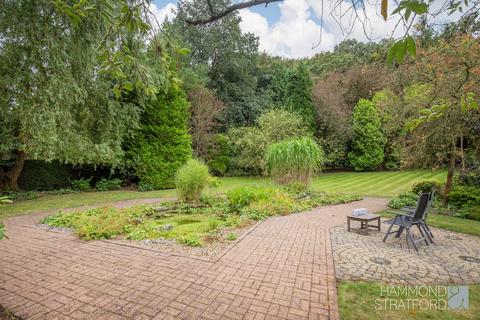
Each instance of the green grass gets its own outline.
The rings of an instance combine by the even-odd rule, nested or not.
[[[465,219],[446,215],[434,214],[429,214],[427,220],[429,226],[431,226],[449,230],[451,231],[469,234],[477,236],[480,236],[480,221]],[[378,213],[382,216],[387,217],[393,217],[394,215],[386,211]]]
[[[390,197],[409,189],[414,182],[425,179],[432,179],[444,181],[446,175],[445,171],[418,170],[409,170],[407,171],[377,172],[351,172],[325,173],[313,179],[312,189],[316,191],[335,192],[346,192],[355,193],[359,195],[372,196]],[[176,190],[164,190],[145,192],[122,190],[118,191],[74,193],[59,195],[43,195],[36,199],[20,201],[0,207],[0,221],[10,216],[33,212],[97,204],[125,200],[147,198],[163,198],[176,196]],[[220,184],[217,188],[209,189],[209,193],[222,193],[241,186],[252,185],[269,185],[273,183],[267,178],[244,177],[228,177],[219,179]]]
[[[477,319],[480,314],[480,285],[469,285],[469,309],[460,311],[452,310],[421,310],[417,308],[413,310],[393,310],[389,308],[379,307],[384,299],[398,299],[392,295],[382,297],[381,292],[382,284],[370,282],[362,282],[342,281],[339,286],[338,295],[340,318],[344,320],[364,320],[405,319],[433,319],[444,320]],[[408,297],[402,296],[405,298],[416,299],[421,297],[410,295]],[[383,285],[384,293],[386,285]]]
[[[360,195],[369,196],[392,197],[402,192],[409,190],[414,183],[420,180],[435,180],[444,183],[446,178],[446,171],[442,170],[438,171],[424,170],[408,170],[404,171],[374,172],[346,172],[326,173],[314,179],[312,184],[312,188],[317,191],[338,192],[353,192]]]

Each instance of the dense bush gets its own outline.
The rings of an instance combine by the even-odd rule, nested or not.
[[[209,148],[207,154],[208,160],[207,164],[213,174],[217,176],[224,176],[227,172],[230,166],[230,157],[231,149],[228,138],[222,134],[217,134],[214,139],[213,143]]]
[[[274,180],[281,184],[288,184],[294,182],[301,183],[307,186],[311,177],[320,167],[324,159],[323,155],[323,151],[313,139],[308,137],[303,137],[284,141],[271,145],[268,149],[266,155],[266,159],[268,170]]]
[[[194,159],[190,159],[179,169],[176,175],[175,182],[179,198],[183,201],[194,201],[198,202],[200,198],[202,192],[208,185],[212,179],[209,173],[208,168],[203,162]]]
[[[455,186],[451,191],[448,196],[448,202],[449,206],[453,206],[459,209],[469,207],[480,206],[480,188],[476,187],[468,186]]]
[[[22,190],[33,191],[47,191],[70,187],[69,179],[73,178],[74,174],[74,171],[71,166],[63,164],[57,161],[47,162],[39,160],[26,160],[24,166],[24,167],[18,181],[19,186]]]
[[[229,131],[228,136],[231,142],[233,155],[232,162],[234,169],[240,169],[254,175],[265,174],[265,152],[269,145],[289,138],[298,137],[305,135],[307,130],[300,115],[283,110],[273,109],[261,115],[257,121],[258,126],[252,127],[233,128]]]
[[[72,189],[80,191],[87,191],[91,190],[91,183],[92,177],[88,178],[83,178],[76,180],[70,180],[70,184],[72,188]]]
[[[275,191],[271,188],[263,187],[242,187],[234,189],[227,192],[227,197],[230,209],[233,211],[237,212],[251,203],[256,200],[269,198],[268,197]]]
[[[97,182],[95,186],[95,189],[98,191],[108,191],[121,189],[122,181],[121,179],[112,179],[110,180],[103,178]]]
[[[455,176],[455,184],[458,184],[468,186],[473,186],[480,187],[480,169],[474,169],[472,170],[462,171]]]
[[[391,199],[389,203],[388,204],[389,207],[395,209],[399,209],[408,206],[415,206],[418,198],[418,195],[412,192],[405,192]]]
[[[478,206],[476,206],[464,208],[459,210],[455,216],[458,217],[473,220],[480,221],[480,205]]]
[[[411,190],[414,194],[418,194],[421,193],[434,191],[437,192],[440,190],[440,183],[436,181],[432,180],[423,180],[413,184]]]
[[[148,103],[145,107],[142,117],[142,124],[132,141],[132,147],[128,154],[136,168],[137,174],[140,180],[139,186],[142,190],[172,188],[174,185],[175,173],[192,155],[191,141],[188,131],[187,121],[188,117],[188,103],[181,89],[176,89],[172,87],[167,93],[158,94],[156,100]]]
[[[375,169],[383,163],[384,157],[384,151],[385,139],[381,129],[381,119],[375,105],[371,101],[361,98],[355,107],[353,115],[353,129],[352,150],[348,155],[351,166],[355,168],[355,170],[360,171],[367,169]]]

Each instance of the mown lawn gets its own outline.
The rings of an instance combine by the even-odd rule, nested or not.
[[[378,172],[346,172],[324,173],[314,179],[311,188],[316,191],[335,192],[344,192],[355,193],[359,195],[372,196],[390,197],[407,190],[416,181],[426,179],[445,180],[446,175],[445,171],[417,170],[410,170],[406,171]],[[54,209],[73,207],[124,200],[147,198],[162,198],[175,196],[175,189],[144,192],[124,190],[104,192],[88,192],[58,195],[43,195],[36,199],[20,201],[0,207],[0,221],[9,216],[37,211],[42,211]],[[257,184],[271,184],[270,180],[266,178],[248,177],[228,177],[219,179],[220,183],[218,187],[210,189],[210,193],[223,193],[231,189],[241,186]]]
[[[362,195],[369,196],[392,197],[402,192],[409,190],[413,183],[422,180],[435,180],[444,183],[446,179],[446,171],[442,170],[433,171],[431,170],[409,170],[405,171],[373,172],[346,172],[326,173],[314,179],[312,185],[313,189],[320,191],[339,192],[353,192]]]
[[[472,319],[479,319],[480,311],[480,285],[469,285],[469,306],[468,310],[456,311],[458,310],[436,310],[431,308],[427,310],[421,310],[418,307],[413,310],[403,310],[393,307],[389,307],[385,308],[384,299],[393,299],[399,301],[402,297],[406,303],[405,299],[414,299],[423,298],[413,295],[406,296],[402,295],[400,299],[395,296],[382,296],[381,292],[382,284],[371,282],[362,282],[342,281],[339,285],[338,298],[340,318],[344,320],[359,320],[416,319],[430,319],[449,320]],[[385,292],[386,285],[383,286]],[[442,295],[441,300],[445,299]],[[433,295],[429,298],[435,298]]]
[[[427,219],[428,225],[457,232],[469,234],[474,235],[480,237],[480,221],[465,219],[446,215],[434,214],[429,214]],[[387,211],[384,211],[379,214],[384,217],[391,217],[395,216]]]

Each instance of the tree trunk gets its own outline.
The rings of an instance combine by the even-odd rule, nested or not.
[[[25,160],[26,158],[26,154],[25,152],[21,150],[17,150],[16,153],[15,157],[15,161],[12,167],[9,169],[8,174],[8,179],[7,186],[9,189],[17,191],[19,189],[18,186],[18,179],[23,169]]]
[[[444,204],[446,205],[448,200],[448,196],[451,190],[453,185],[453,181],[455,166],[455,156],[456,155],[452,154],[449,160],[449,165],[448,170],[447,179],[444,192]]]

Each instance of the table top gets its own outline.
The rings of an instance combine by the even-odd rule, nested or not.
[[[375,214],[369,213],[367,213],[367,214],[359,216],[353,216],[353,214],[346,215],[348,216],[346,217],[350,219],[365,220],[374,220],[380,218],[380,216]]]

